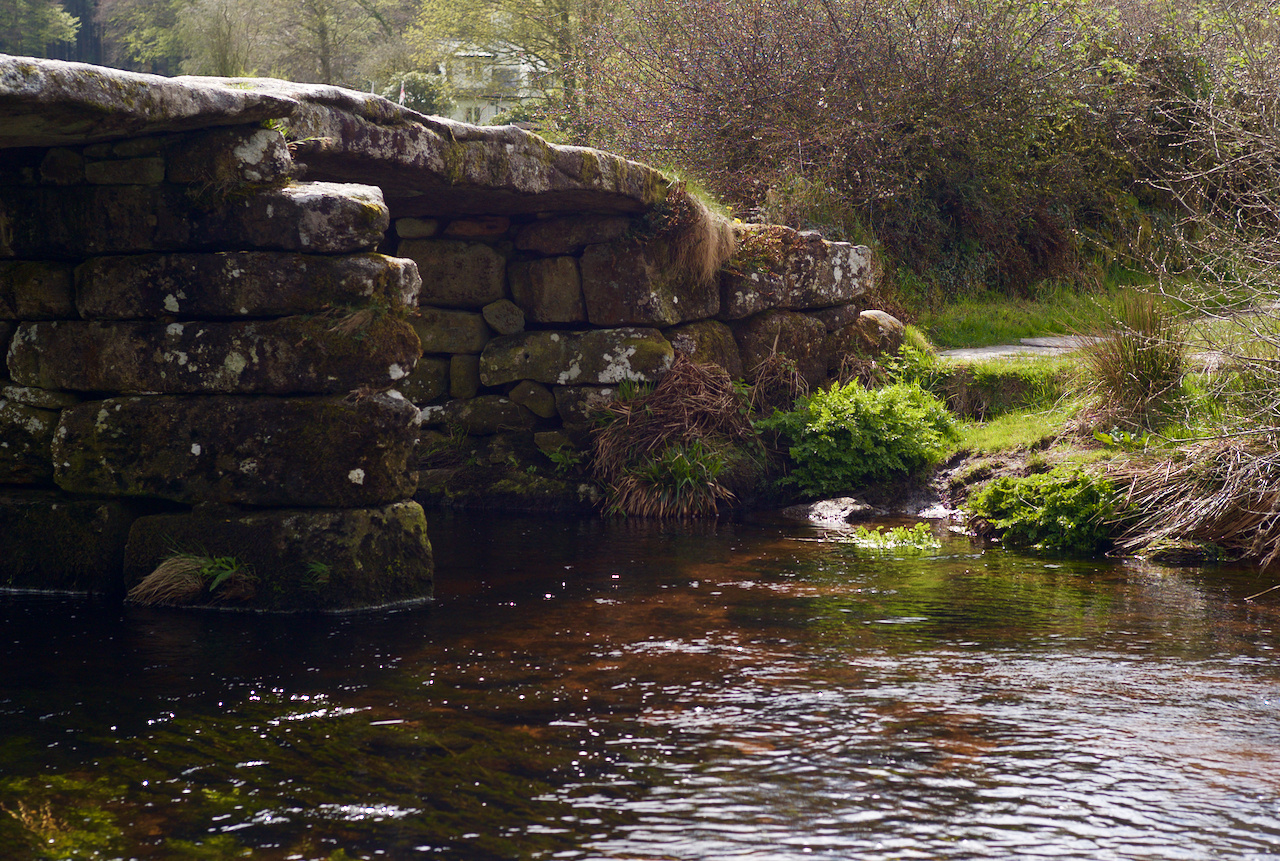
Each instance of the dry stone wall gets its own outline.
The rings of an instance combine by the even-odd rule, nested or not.
[[[612,399],[623,382],[656,382],[681,352],[747,378],[770,353],[785,353],[812,383],[822,382],[854,347],[873,345],[883,331],[861,305],[871,279],[867,249],[775,226],[726,225],[653,169],[597,150],[554,146],[516,127],[481,129],[417,114],[373,96],[327,87],[257,79],[166,79],[71,64],[0,56],[0,349],[6,361],[0,385],[0,586],[122,592],[174,553],[235,556],[252,564],[257,580],[241,605],[269,609],[343,609],[429,597],[433,570],[421,502],[438,502],[466,462],[418,480],[417,465],[443,439],[474,440],[483,460],[583,443],[593,407]],[[489,501],[510,501],[502,487],[481,487]]]

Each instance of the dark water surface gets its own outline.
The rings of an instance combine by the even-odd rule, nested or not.
[[[330,619],[161,611],[28,596],[0,595],[0,858],[281,859],[408,858],[688,859],[1199,858],[1280,859],[1280,592],[1243,602],[1274,582],[1249,571],[1191,571],[1041,560],[975,550],[961,538],[928,556],[873,555],[814,528],[763,523],[683,526],[439,516],[432,519],[439,599],[431,609]]]

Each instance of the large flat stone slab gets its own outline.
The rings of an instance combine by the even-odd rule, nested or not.
[[[402,502],[382,507],[346,509],[294,509],[254,512],[197,508],[193,513],[140,517],[131,526],[124,561],[123,580],[130,589],[176,552],[207,557],[231,557],[247,568],[247,586],[239,588],[234,596],[220,596],[217,588],[194,597],[192,604],[276,611],[341,611],[374,608],[428,600],[432,597],[433,561],[424,512],[416,502]]]
[[[385,188],[396,217],[473,214],[509,214],[543,212],[641,212],[665,198],[671,182],[654,168],[592,148],[555,145],[514,126],[479,127],[423,115],[374,95],[321,84],[305,84],[262,78],[179,78],[183,83],[242,88],[299,104],[287,122],[298,141],[293,157],[308,166],[310,178],[374,183]]]
[[[139,319],[167,317],[190,319],[279,316],[321,312],[335,305],[380,305],[394,309],[416,305],[421,282],[413,261],[372,253],[331,256],[276,252],[222,252],[109,256],[91,259],[75,270],[75,306],[84,319]]]
[[[203,85],[194,82],[77,63],[0,55],[0,147],[54,146],[140,136],[214,126],[251,124],[288,115],[297,108],[293,100],[281,94]]]
[[[390,315],[359,311],[344,315],[298,316],[256,321],[165,323],[137,321],[57,321],[20,324],[11,344],[7,363],[13,380],[26,386],[77,391],[136,393],[239,393],[250,394],[343,393],[365,386],[389,386],[409,375],[422,349],[411,325]]]
[[[235,250],[274,250],[334,254],[375,249],[390,222],[380,189],[366,185],[311,182],[250,188],[226,195],[192,196],[182,187],[168,184],[49,187],[0,186],[0,222],[7,226],[0,234],[0,257],[69,258],[156,251]]]
[[[418,410],[395,392],[348,399],[332,397],[294,398],[218,396],[198,397],[152,396],[112,398],[65,409],[53,439],[52,454],[57,485],[70,492],[132,497],[153,497],[191,504],[208,501],[267,506],[367,507],[410,498],[417,482],[409,461],[418,433]]]

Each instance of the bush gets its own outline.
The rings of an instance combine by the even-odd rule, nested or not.
[[[777,411],[754,424],[758,430],[775,433],[789,446],[788,453],[793,465],[790,474],[782,479],[783,486],[790,486],[807,496],[829,496],[847,492],[851,487],[899,478],[939,461],[957,435],[953,420],[941,401],[924,391],[917,383],[899,383],[870,391],[853,382],[842,386],[838,385],[798,399],[792,412]]]
[[[1022,478],[1004,477],[994,480],[971,495],[968,501],[972,524],[980,535],[999,536],[1008,546],[1075,555],[1090,555],[1105,549],[1111,544],[1111,517],[1115,511],[1116,495],[1110,480],[1074,468],[1059,466],[1049,472]]]

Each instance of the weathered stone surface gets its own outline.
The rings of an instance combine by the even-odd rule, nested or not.
[[[905,335],[905,328],[902,322],[886,312],[877,310],[869,310],[861,312],[855,325],[864,345],[865,352],[870,355],[893,354],[901,348]]]
[[[627,380],[644,382],[656,380],[669,369],[674,358],[673,346],[656,330],[644,328],[620,328],[572,332],[537,331],[502,337],[492,340],[482,353],[480,365],[481,380],[485,386],[501,385],[526,379],[553,385],[614,384]]]
[[[290,115],[296,105],[289,97],[220,86],[201,86],[182,80],[115,70],[83,64],[0,55],[0,147],[50,146],[152,134],[221,125],[249,124]]]
[[[736,271],[732,260],[721,273],[721,301],[718,316],[722,320],[735,321],[776,308],[780,305],[787,290],[785,276],[782,272],[764,271]]]
[[[459,240],[406,240],[399,243],[398,254],[416,261],[423,283],[419,298],[422,304],[427,305],[478,310],[488,304],[505,297],[505,259],[494,247],[481,243],[470,243]]]
[[[191,504],[207,501],[268,506],[365,507],[410,498],[417,480],[409,461],[417,433],[418,409],[394,392],[349,399],[334,397],[288,398],[219,396],[195,397],[152,396],[115,398],[82,404],[63,411],[53,442],[55,480],[62,489],[77,493],[161,498]]]
[[[279,611],[337,611],[372,608],[426,600],[432,596],[433,561],[424,512],[416,502],[400,502],[384,507],[336,509],[294,509],[254,512],[196,510],[190,514],[143,516],[132,523],[123,562],[123,582],[129,589],[177,551],[212,556],[230,556],[253,569],[252,595],[234,603],[218,602],[216,591],[206,603],[247,609]]]
[[[428,404],[448,394],[450,383],[450,359],[433,356],[424,356],[418,360],[416,367],[409,375],[396,384],[396,389],[415,405]]]
[[[129,185],[25,188],[0,186],[0,220],[10,226],[0,237],[0,256],[65,258],[154,251],[262,249],[322,253],[343,253],[377,248],[390,221],[380,190],[375,187],[316,182],[254,188],[221,195],[213,188],[207,197],[188,195],[183,187],[166,184],[155,186]]]
[[[680,325],[664,331],[664,335],[671,343],[676,353],[682,353],[697,363],[718,365],[726,370],[733,379],[742,379],[743,367],[739,350],[731,329],[723,323],[711,319]]]
[[[532,223],[518,233],[515,240],[516,248],[522,251],[531,251],[545,256],[575,254],[587,245],[614,241],[622,238],[633,223],[631,219],[621,216],[572,216],[564,218],[547,219]]]
[[[321,312],[335,305],[382,305],[396,309],[415,306],[421,282],[413,261],[372,253],[333,256],[275,252],[206,253],[129,255],[93,258],[75,269],[76,307],[84,319],[129,319],[170,317],[198,319],[229,317],[262,317]]]
[[[51,443],[59,415],[58,411],[41,409],[0,397],[0,484],[25,484],[46,483],[52,478]]]
[[[508,299],[502,299],[484,306],[481,313],[488,324],[500,335],[510,335],[524,331],[525,321],[524,315],[520,308]]]
[[[456,354],[450,357],[449,382],[449,389],[451,397],[461,399],[474,398],[480,389],[479,355],[471,354]]]
[[[431,238],[439,232],[439,220],[422,218],[409,218],[397,218],[394,224],[396,235],[402,239]]]
[[[0,357],[8,356],[7,355],[12,336],[16,328],[16,324],[12,321],[0,320]]]
[[[127,159],[99,160],[88,161],[84,167],[85,180],[90,184],[111,185],[153,185],[162,182],[165,177],[165,160],[159,156]]]
[[[739,348],[746,379],[754,382],[756,367],[775,351],[795,362],[800,373],[813,386],[825,380],[827,368],[825,352],[826,329],[821,322],[804,314],[782,311],[767,311],[733,327],[734,336]]]
[[[783,226],[750,224],[736,227],[738,249],[722,271],[720,317],[727,320],[740,319],[768,309],[809,310],[849,304],[866,292],[871,281],[871,254],[865,246],[827,242],[816,231],[799,232]]]
[[[518,383],[508,394],[509,399],[527,408],[536,415],[542,418],[553,418],[558,414],[554,396],[550,390],[543,385],[527,380]]]
[[[66,264],[49,262],[0,261],[0,319],[13,320],[44,320],[74,317],[72,266]]]
[[[340,317],[334,314],[255,321],[168,323],[132,321],[106,322],[62,321],[20,324],[9,353],[10,374],[17,383],[43,388],[91,391],[154,393],[248,393],[271,394],[346,392],[364,386],[390,385],[408,375],[422,349],[411,325],[394,317],[363,311]]]
[[[454,399],[441,406],[433,406],[422,409],[421,422],[423,426],[441,426],[460,429],[471,435],[483,436],[508,431],[529,430],[539,426],[538,417],[527,408],[505,397],[494,395],[484,395],[467,399]]]
[[[82,399],[74,393],[50,390],[13,384],[9,381],[0,380],[0,398],[44,410],[59,410],[80,403]]]
[[[853,497],[841,497],[811,503],[789,506],[779,512],[782,517],[792,520],[806,521],[823,524],[841,524],[862,522],[877,514],[877,510],[872,506]]]
[[[580,430],[592,427],[598,411],[618,397],[617,387],[607,386],[557,386],[553,390],[558,413],[566,430]]]
[[[104,500],[70,496],[55,490],[24,490],[0,489],[0,534],[3,538],[3,550],[0,554],[0,585],[7,588],[99,594],[122,593],[122,561],[130,524],[136,515],[132,506],[121,500]]]
[[[479,353],[494,335],[481,314],[427,307],[423,307],[409,315],[408,320],[418,335],[424,353]]]
[[[587,320],[586,307],[583,300],[578,262],[574,257],[562,256],[545,259],[513,262],[508,270],[512,299],[530,320],[542,323],[581,323]]]
[[[193,133],[171,142],[166,151],[167,178],[170,182],[186,184],[214,184],[234,186],[244,183],[269,183],[287,178],[295,167],[282,134],[270,128],[237,127]]]
[[[837,306],[830,308],[813,311],[810,315],[822,322],[830,333],[843,328],[856,321],[862,310],[862,306],[856,303]]]
[[[58,185],[66,185],[77,184],[85,181],[85,169],[84,160],[81,154],[75,150],[63,148],[49,150],[40,162],[39,175],[42,182]]]
[[[272,94],[299,102],[288,123],[300,140],[293,157],[308,166],[310,176],[319,179],[371,182],[385,187],[398,217],[470,214],[506,215],[558,211],[638,212],[664,199],[671,182],[655,169],[595,149],[554,145],[515,126],[477,127],[423,115],[376,96],[331,86],[264,79],[178,78],[181,82],[202,83]]]
[[[703,319],[718,314],[721,299],[718,285],[713,282],[700,283],[687,272],[671,265],[670,250],[663,242],[621,241],[586,247],[580,262],[583,294],[589,322],[598,326],[643,325],[666,326],[689,320]]]
[[[505,216],[487,216],[453,220],[448,225],[443,233],[446,237],[463,239],[482,238],[491,239],[504,236],[510,228],[510,219]]]

